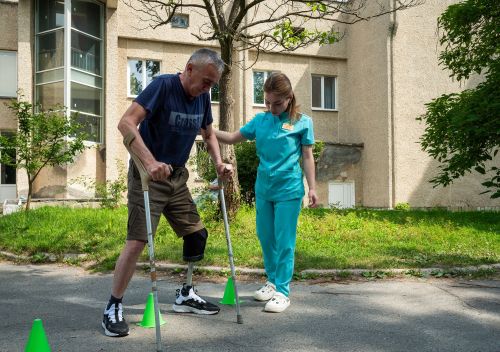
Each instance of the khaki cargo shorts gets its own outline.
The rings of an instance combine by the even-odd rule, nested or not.
[[[152,232],[155,234],[160,218],[161,214],[163,214],[176,234],[180,237],[191,234],[204,228],[192,197],[186,184],[189,177],[189,171],[184,167],[174,167],[173,172],[167,181],[157,182],[151,181],[149,185],[149,194],[151,217]],[[144,205],[144,193],[141,187],[140,174],[131,160],[130,162],[128,176],[128,217],[127,240],[137,240],[147,242],[147,235]]]

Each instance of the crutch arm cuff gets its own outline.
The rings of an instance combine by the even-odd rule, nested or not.
[[[123,142],[136,166],[139,172],[141,180],[142,190],[147,192],[149,189],[149,182],[151,178],[138,156],[132,151],[131,145],[136,137],[135,133],[131,131],[124,137]]]

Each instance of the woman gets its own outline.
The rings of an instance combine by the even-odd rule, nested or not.
[[[255,187],[256,205],[256,220],[257,234],[262,248],[267,280],[266,284],[254,293],[254,299],[261,301],[268,301],[265,306],[265,312],[282,312],[290,305],[289,286],[293,273],[297,223],[304,194],[303,177],[299,161],[302,157],[303,167],[309,188],[309,207],[317,206],[317,197],[315,189],[315,172],[312,148],[314,141],[312,118],[298,112],[298,108],[291,84],[287,76],[281,73],[274,73],[269,76],[264,85],[264,94],[267,111],[258,114],[238,131],[230,133],[216,130],[216,135],[220,143],[233,144],[247,140],[255,140],[257,153],[260,160]]]

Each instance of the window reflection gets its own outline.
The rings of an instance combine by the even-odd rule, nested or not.
[[[321,108],[321,77],[319,76],[312,76],[312,106]]]
[[[99,75],[101,74],[100,64],[101,62],[101,43],[97,40],[72,30],[71,47],[71,66],[86,71]]]
[[[128,96],[136,96],[140,94],[145,88],[154,78],[160,74],[160,61],[148,60],[129,59],[128,63],[129,87]]]
[[[256,71],[253,74],[254,80],[253,78],[254,90],[254,103],[257,104],[264,104],[263,85],[264,87],[264,72],[260,72]]]
[[[216,84],[211,88],[211,92],[210,94],[211,98],[211,102],[219,102],[220,100],[220,93],[219,86],[220,85]]]
[[[72,27],[99,38],[102,38],[101,22],[102,12],[102,7],[98,4],[92,1],[72,0],[71,7]]]
[[[62,27],[64,26],[64,0],[38,0],[38,28],[37,32],[41,32],[52,29]]]
[[[82,132],[86,132],[86,140],[98,142],[101,140],[101,136],[100,117],[88,115],[84,113],[75,113],[73,116],[76,121],[82,126]]]
[[[0,184],[16,184],[16,168],[14,167],[3,164],[0,164]],[[11,162],[14,164],[16,159],[16,153],[14,149],[9,149],[8,151],[4,150],[0,150],[0,153],[7,153]],[[14,133],[6,132],[2,132],[1,134],[9,139],[14,137]]]
[[[90,114],[101,115],[101,89],[95,88],[72,82],[71,87],[71,110],[90,113]]]
[[[57,30],[57,31],[45,34],[42,34],[37,37],[38,41],[38,63],[37,70],[40,71],[51,69],[64,66],[64,30]]]
[[[37,102],[41,104],[43,109],[46,110],[53,108],[57,105],[63,106],[64,102],[64,82],[54,82],[56,83],[44,84],[37,87]]]

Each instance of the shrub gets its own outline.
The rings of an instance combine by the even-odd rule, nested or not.
[[[124,192],[127,191],[127,175],[125,166],[122,161],[117,160],[116,163],[118,171],[118,177],[114,180],[107,180],[104,182],[98,182],[94,180],[88,181],[85,176],[79,177],[72,181],[72,183],[81,183],[87,188],[95,192],[95,197],[99,199],[101,207],[109,209],[117,208],[123,202]]]
[[[394,208],[395,210],[408,211],[410,210],[410,204],[406,202],[404,203],[397,203]]]
[[[255,142],[246,142],[235,145],[235,152],[238,165],[238,178],[240,185],[240,193],[244,202],[251,204],[255,198],[254,187],[256,179],[258,164],[259,166],[259,159],[256,152]]]

